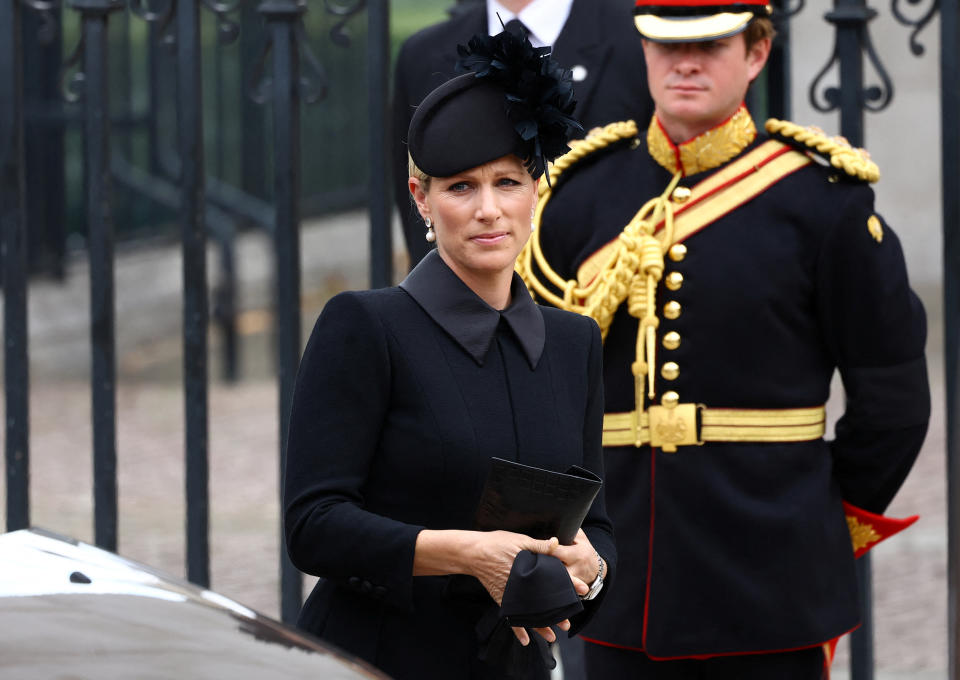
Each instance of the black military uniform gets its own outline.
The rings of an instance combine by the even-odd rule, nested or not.
[[[619,577],[606,606],[583,635],[590,641],[666,659],[814,649],[860,624],[849,525],[865,519],[843,503],[882,513],[908,472],[924,438],[930,408],[924,356],[925,320],[921,304],[909,288],[901,249],[895,234],[875,212],[869,180],[876,167],[848,145],[786,123],[770,122],[781,142],[758,134],[745,108],[731,120],[676,148],[655,120],[643,134],[627,125],[611,126],[559,161],[538,229],[541,260],[563,279],[577,279],[565,292],[545,281],[532,244],[521,257],[520,269],[529,284],[561,306],[594,315],[605,332],[604,371],[606,402],[604,441],[608,507],[618,537]],[[840,369],[848,404],[833,441],[823,441],[824,409],[834,368]],[[834,166],[808,153],[817,144],[829,150]],[[646,200],[658,197],[642,215],[636,213]]]

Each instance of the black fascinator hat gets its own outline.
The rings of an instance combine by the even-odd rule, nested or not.
[[[571,115],[575,105],[571,75],[548,56],[551,48],[534,48],[526,38],[506,30],[494,36],[475,35],[466,46],[458,45],[457,70],[466,72],[448,81],[428,94],[413,115],[408,132],[408,147],[414,163],[427,175],[439,177],[450,176],[512,153],[523,161],[528,172],[536,179],[543,174],[547,163],[568,150],[567,142],[583,128]]]

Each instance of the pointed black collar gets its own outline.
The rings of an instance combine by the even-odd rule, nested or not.
[[[478,296],[447,266],[436,250],[432,250],[408,275],[400,285],[426,312],[429,316],[451,336],[482,366],[501,319],[505,321],[521,345],[532,370],[536,367],[542,353],[545,339],[545,329],[541,310],[533,301],[519,276],[515,272],[511,284],[511,303],[503,312],[494,309]]]

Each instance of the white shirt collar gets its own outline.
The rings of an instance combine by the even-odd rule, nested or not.
[[[498,0],[487,0],[488,30],[490,36],[502,32],[501,18],[504,24],[517,17],[530,31],[529,40],[534,47],[551,46],[555,44],[569,15],[573,0],[532,0],[519,14],[515,14],[506,9]]]

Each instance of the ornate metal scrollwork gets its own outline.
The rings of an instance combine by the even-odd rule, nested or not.
[[[61,4],[59,0],[20,0],[21,4],[26,8],[36,13],[40,18],[42,23],[38,31],[37,36],[40,43],[44,45],[49,45],[55,40],[59,31],[59,23],[58,16]]]
[[[298,83],[300,95],[304,102],[312,104],[326,97],[328,90],[329,82],[325,69],[310,48],[306,38],[305,30],[301,22],[294,27],[294,37],[305,66],[309,67],[312,73],[308,75],[301,74]],[[257,57],[256,64],[247,88],[251,99],[259,104],[264,104],[271,99],[272,78],[265,74],[266,61],[273,47],[272,40],[268,38]]]
[[[901,0],[892,0],[891,9],[893,15],[900,24],[907,26],[913,26],[914,28],[910,35],[909,44],[911,52],[916,56],[920,56],[924,54],[926,49],[918,40],[918,35],[930,22],[939,9],[940,0],[906,0],[907,4],[916,6],[924,2],[930,2],[929,8],[916,19],[910,19],[900,10]]]
[[[293,40],[302,60],[302,68],[298,83],[299,94],[302,100],[309,104],[315,103],[325,97],[328,91],[329,81],[325,69],[310,47],[302,18],[302,11],[299,5],[284,5],[265,2],[259,10],[268,15],[279,15],[291,24]],[[270,98],[272,79],[265,74],[266,61],[273,48],[272,38],[269,34],[258,56],[247,87],[251,99],[260,104],[266,103]],[[330,5],[331,0],[325,0],[328,10],[338,16],[352,16],[358,10],[341,5]],[[356,0],[358,6],[363,7],[365,0]],[[344,19],[338,26],[346,23]]]
[[[218,40],[222,45],[230,44],[236,41],[240,32],[240,28],[238,22],[229,15],[238,10],[240,5],[240,0],[235,0],[226,2],[219,0],[201,0],[203,6],[215,14],[217,18],[218,36]]]
[[[177,0],[166,0],[165,4],[158,9],[151,9],[144,4],[147,0],[129,0],[129,6],[131,13],[149,23],[154,24],[157,28],[158,34],[162,36],[161,40],[162,44],[171,45],[176,41],[171,30],[172,19],[175,14]]]
[[[840,25],[860,24],[856,28],[859,35],[858,49],[864,51],[873,70],[879,79],[879,83],[871,85],[855,84],[861,87],[861,99],[863,108],[875,112],[880,111],[888,106],[893,96],[893,84],[874,47],[866,23],[877,15],[875,11],[863,5],[858,7],[847,6],[828,13],[825,19],[838,25],[833,51],[827,63],[817,74],[811,84],[809,91],[809,101],[816,110],[825,113],[838,109],[841,103],[840,88],[836,86],[824,86],[822,82],[830,70],[840,66]],[[847,88],[851,85],[843,83]]]
[[[868,111],[878,112],[886,108],[892,100],[894,89],[892,81],[879,58],[868,32],[864,30],[863,48],[866,52],[869,61],[880,80],[880,85],[864,86],[863,96],[864,106]]]
[[[83,85],[85,81],[85,75],[81,69],[80,65],[85,46],[85,37],[83,31],[73,51],[63,64],[60,70],[59,83],[61,94],[68,103],[77,103],[83,95]]]
[[[773,18],[776,20],[782,20],[791,18],[804,9],[807,0],[774,0],[773,4],[774,10]],[[796,1],[796,6],[793,5]]]
[[[59,78],[59,85],[63,98],[69,103],[76,103],[83,95],[86,76],[82,69],[81,65],[86,45],[86,31],[81,29],[77,45],[61,66]],[[81,3],[77,0],[73,0],[70,4],[80,11],[82,17],[103,15],[123,9],[123,0],[85,0]]]
[[[246,86],[247,94],[254,102],[261,105],[270,100],[269,91],[272,85],[272,79],[265,75],[266,60],[272,48],[272,40],[267,36],[254,63],[255,64]]]
[[[345,26],[351,18],[365,9],[367,4],[366,0],[350,0],[345,2],[342,0],[324,0],[324,5],[327,12],[332,15],[339,17],[339,19],[330,30],[330,37],[333,43],[341,47],[349,47],[351,38]]]
[[[325,69],[310,47],[303,24],[301,21],[296,27],[296,40],[300,47],[304,65],[312,72],[312,76],[301,74],[299,82],[301,97],[306,103],[313,104],[326,97],[328,90],[329,82]]]

